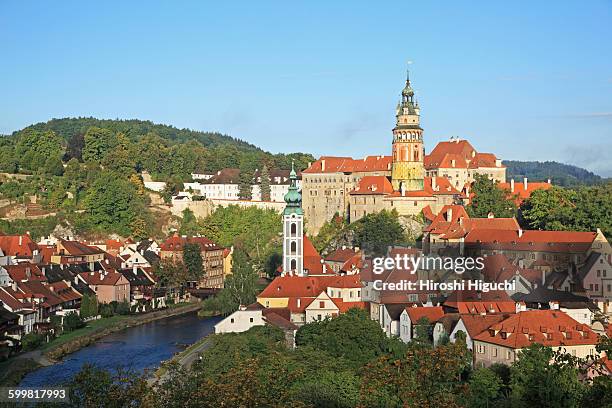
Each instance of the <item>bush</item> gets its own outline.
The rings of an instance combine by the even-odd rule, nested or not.
[[[116,314],[123,315],[128,315],[132,312],[131,311],[129,303],[125,300],[122,302],[116,303],[115,310]]]
[[[104,318],[112,317],[115,314],[114,309],[111,304],[101,304],[100,306],[99,304],[99,309],[100,315]]]
[[[63,331],[73,331],[83,327],[85,327],[85,322],[78,313],[74,312],[70,312],[64,317],[63,324]]]
[[[44,342],[45,338],[42,334],[34,333],[29,333],[24,335],[21,342],[23,350],[28,351],[33,350],[37,348]]]

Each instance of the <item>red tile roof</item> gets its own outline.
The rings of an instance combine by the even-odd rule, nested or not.
[[[98,254],[102,254],[103,252],[102,250],[94,246],[87,245],[78,241],[60,240],[60,243],[68,254],[64,255],[79,256],[94,255]]]
[[[356,252],[353,248],[339,248],[334,251],[325,257],[325,260],[329,262],[345,262],[360,253],[358,251]]]
[[[491,282],[501,282],[507,280],[513,279],[517,273],[528,281],[533,284],[542,284],[542,272],[534,269],[529,269],[521,268],[511,263],[509,259],[504,254],[492,254],[484,257],[484,263],[483,276],[486,281]]]
[[[482,303],[486,304],[491,303],[509,305],[499,309],[503,311],[515,312],[514,302],[507,293],[506,291],[498,290],[494,290],[486,292],[478,292],[474,290],[458,290],[451,293],[444,303],[445,306],[458,309],[460,304],[468,302],[469,303]]]
[[[37,265],[28,263],[21,263],[16,265],[8,265],[4,266],[12,280],[17,282],[22,281],[29,280],[46,281],[47,279],[44,275],[41,270]]]
[[[323,156],[312,164],[302,173],[327,173],[350,172],[363,172],[386,171],[390,171],[391,169],[392,156],[368,156],[362,159],[354,159],[350,157],[343,157]]]
[[[525,188],[524,182],[514,182],[514,192],[511,191],[511,185],[510,181],[505,183],[498,183],[497,186],[502,189],[508,191],[508,198],[514,197],[514,200],[517,205],[519,205],[526,199],[530,197],[533,191],[540,190],[547,190],[552,188],[552,184],[545,182],[527,182],[527,190]]]
[[[323,259],[310,240],[305,234],[303,240],[303,267],[307,270],[310,275],[324,275],[323,264]],[[328,265],[325,265],[325,274],[333,275],[334,273],[333,269]]]
[[[393,193],[393,187],[389,179],[385,176],[364,176],[359,182],[356,188],[349,193],[352,195],[384,195]]]
[[[473,339],[516,349],[520,349],[537,342],[543,345],[552,347],[582,345],[594,345],[598,343],[598,335],[586,325],[578,322],[563,312],[556,310],[530,310],[521,312],[493,325]]]
[[[415,324],[422,318],[427,318],[430,323],[433,323],[439,320],[444,314],[444,309],[440,306],[429,307],[427,306],[423,306],[421,307],[406,307],[406,311],[412,323]]]
[[[478,314],[462,314],[460,318],[468,333],[467,334],[473,339],[481,333],[486,330],[493,325],[498,323],[504,320],[509,317],[509,315],[501,314],[488,314],[484,315]]]
[[[593,232],[553,231],[524,230],[521,237],[518,231],[491,229],[474,229],[468,233],[465,239],[466,245],[474,244],[486,249],[507,249],[527,251],[564,252],[583,252],[589,249],[598,233]]]
[[[38,246],[27,233],[23,235],[0,235],[0,248],[5,256],[31,258],[33,254],[33,251],[38,250]]]
[[[344,313],[353,308],[363,309],[367,309],[367,303],[362,301],[358,302],[345,302],[340,298],[332,298],[332,300],[337,307],[340,313]]]
[[[497,159],[495,155],[491,153],[478,153],[467,140],[452,140],[454,141],[439,142],[429,155],[426,155],[424,159],[424,165],[426,169],[447,168],[468,168],[491,167],[496,167]],[[501,168],[506,167],[502,165]]]
[[[209,239],[205,237],[185,237],[174,235],[164,241],[160,246],[162,251],[172,251],[174,252],[183,250],[183,246],[187,243],[194,243],[200,246],[202,251],[217,250],[222,248],[215,243]]]
[[[123,276],[122,274],[115,272],[109,272],[105,274],[100,272],[85,272],[78,274],[87,284],[92,285],[110,285],[114,286]]]

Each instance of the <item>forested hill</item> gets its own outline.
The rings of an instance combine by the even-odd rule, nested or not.
[[[545,181],[550,178],[555,185],[565,186],[586,185],[591,185],[600,183],[605,180],[601,177],[585,169],[575,166],[552,161],[541,162],[537,161],[518,161],[506,160],[502,163],[507,166],[507,179],[521,180],[525,177],[532,181]]]
[[[216,132],[205,132],[186,129],[179,129],[170,125],[158,124],[148,121],[134,119],[126,120],[97,119],[92,117],[70,118],[54,119],[32,125],[13,133],[13,136],[17,136],[25,131],[32,130],[46,131],[51,130],[68,142],[79,134],[84,134],[91,126],[110,130],[116,133],[122,133],[132,139],[151,133],[155,134],[166,140],[179,143],[183,143],[192,140],[196,140],[206,147],[211,147],[225,145],[232,145],[245,150],[262,151],[261,149],[251,144],[236,138]]]
[[[202,132],[139,120],[112,120],[89,118],[65,118],[32,125],[0,139],[0,172],[32,174],[36,173],[61,174],[61,162],[66,163],[72,159],[87,163],[95,162],[110,170],[121,168],[132,171],[148,171],[155,178],[163,180],[175,175],[186,181],[192,172],[214,172],[223,168],[241,168],[245,174],[252,174],[254,170],[266,165],[270,168],[290,169],[293,159],[298,169],[304,169],[314,158],[309,154],[300,153],[284,154],[272,154],[240,139],[214,132]]]

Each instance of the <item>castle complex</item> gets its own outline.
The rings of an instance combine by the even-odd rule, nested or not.
[[[464,203],[468,197],[470,184],[474,179],[474,174],[484,174],[499,182],[506,182],[506,169],[493,153],[478,153],[469,142],[455,138],[438,144],[429,155],[425,154],[423,131],[420,125],[420,109],[408,76],[396,110],[396,124],[393,129],[392,156],[370,156],[360,159],[341,157],[323,156],[302,172],[302,186],[303,204],[308,234],[316,234],[323,224],[337,213],[352,223],[367,214],[385,209],[390,210],[394,209],[402,216],[416,215],[422,213],[430,219],[446,205]]]

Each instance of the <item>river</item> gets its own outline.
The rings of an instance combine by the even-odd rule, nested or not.
[[[198,318],[196,312],[162,319],[127,329],[108,335],[97,342],[69,355],[65,356],[63,360],[53,365],[41,368],[26,375],[20,383],[21,387],[36,387],[56,385],[66,383],[72,376],[78,372],[85,363],[90,363],[102,368],[112,370],[119,368],[130,369],[141,372],[147,369],[154,369],[159,366],[161,362],[170,358],[177,352],[182,351],[186,346],[194,343],[203,337],[214,332],[214,325],[222,319],[218,317],[206,318]]]

